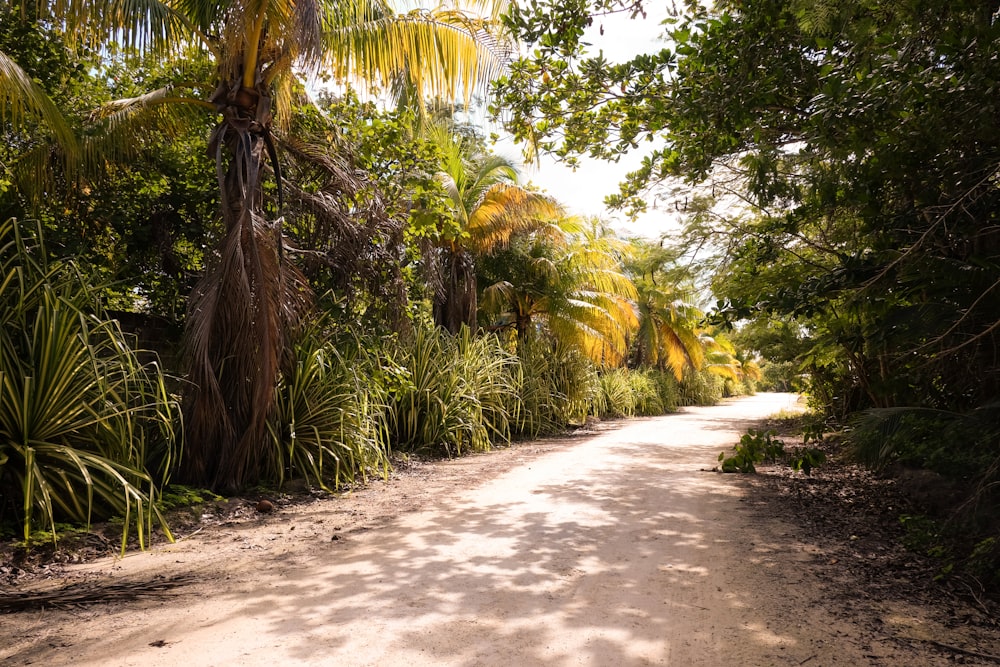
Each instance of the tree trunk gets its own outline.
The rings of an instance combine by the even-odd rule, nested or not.
[[[270,100],[258,91],[220,87],[213,98],[223,116],[208,145],[219,166],[222,211],[226,232],[212,267],[206,272],[191,298],[187,322],[190,380],[195,384],[185,404],[186,444],[179,472],[186,482],[229,494],[261,479],[268,456],[267,420],[272,409],[279,364],[285,347],[286,314],[281,311],[288,291],[281,260],[281,219],[271,224],[263,215],[262,179],[264,155],[269,148]]]
[[[477,297],[477,285],[474,262],[471,255],[461,250],[442,250],[442,260],[445,264],[444,271],[444,285],[434,304],[434,319],[436,324],[454,334],[458,333],[464,325],[469,327],[472,331],[476,331],[478,326],[477,317],[478,302]]]

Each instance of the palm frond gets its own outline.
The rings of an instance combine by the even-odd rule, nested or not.
[[[0,120],[8,120],[16,127],[30,119],[36,119],[49,130],[67,159],[72,160],[78,154],[77,140],[62,114],[41,87],[36,83],[8,56],[0,50]]]
[[[469,101],[475,87],[483,87],[497,75],[506,62],[506,54],[493,50],[498,40],[486,41],[481,38],[482,33],[491,34],[488,24],[460,13],[445,11],[414,10],[404,15],[390,15],[385,7],[362,1],[342,3],[336,12],[328,15],[324,37],[328,56],[326,64],[340,80],[353,81],[362,85],[376,84],[385,89],[389,89],[398,73],[407,73],[419,95]]]
[[[562,206],[551,198],[531,192],[512,184],[496,184],[490,187],[474,210],[466,229],[470,237],[467,243],[472,251],[479,254],[486,254],[496,249],[505,247],[513,236],[532,232],[546,225],[549,220],[560,217],[563,213]]]
[[[65,36],[71,46],[86,45],[98,49],[109,40],[113,39],[128,47],[147,52],[166,54],[182,46],[183,41],[193,35],[201,36],[184,11],[195,6],[201,6],[206,13],[218,8],[218,3],[199,2],[195,0],[175,2],[164,2],[160,0],[112,0],[108,2],[93,2],[86,0],[49,0],[38,4],[39,11],[47,11],[61,21],[65,29]]]

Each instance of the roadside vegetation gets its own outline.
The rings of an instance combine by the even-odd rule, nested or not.
[[[830,441],[879,475],[923,480],[923,508],[906,516],[914,547],[942,555],[944,573],[968,577],[977,594],[1000,586],[1000,368],[997,342],[1000,274],[997,14],[987,2],[956,2],[946,8],[905,0],[803,3],[791,0],[683,4],[666,22],[664,48],[618,64],[586,51],[587,33],[606,11],[643,12],[632,3],[464,3],[450,9],[414,10],[382,2],[150,2],[109,10],[99,2],[30,0],[0,7],[0,514],[3,535],[27,544],[64,526],[114,517],[141,542],[164,525],[158,507],[181,488],[223,494],[298,481],[329,491],[387,473],[397,453],[455,457],[603,419],[657,414],[760,390],[798,391],[807,396],[814,421],[801,448],[778,447],[781,436],[756,432],[723,456],[722,468],[751,471],[762,461],[782,458],[809,473]],[[502,126],[532,154],[542,151],[572,162],[583,155],[614,160],[646,143],[653,151],[608,203],[632,213],[663,205],[682,216],[683,231],[655,241],[628,238],[521,182],[515,159],[497,154],[479,125],[484,98]]]
[[[1000,149],[995,88],[1000,27],[995,5],[974,1],[949,3],[948,7],[907,0],[686,2],[668,15],[662,46],[620,64],[585,48],[590,21],[601,23],[600,12],[644,12],[644,7],[617,1],[588,3],[589,12],[562,0],[549,0],[512,10],[507,25],[533,46],[496,82],[496,110],[508,130],[530,144],[571,161],[584,154],[612,159],[645,144],[647,157],[610,202],[632,212],[647,209],[650,202],[686,213],[683,233],[664,241],[703,267],[718,301],[709,318],[718,325],[736,327],[732,341],[764,358],[763,386],[803,391],[827,431],[842,434],[854,459],[902,482],[920,476],[929,490],[919,517],[906,519],[924,533],[923,548],[949,553],[949,573],[963,573],[975,595],[1000,590],[1000,487],[998,333],[1000,250],[998,227]],[[734,466],[750,468],[752,455]]]
[[[0,532],[28,548],[110,519],[142,547],[155,529],[171,536],[164,512],[191,501],[293,484],[331,492],[387,474],[399,456],[457,456],[581,426],[589,420],[659,414],[753,390],[759,375],[705,319],[694,295],[694,278],[672,254],[655,253],[650,242],[620,238],[597,220],[568,216],[564,205],[521,184],[515,161],[493,153],[481,129],[461,122],[459,111],[499,73],[507,36],[491,8],[416,13],[381,4],[166,3],[147,13],[91,12],[93,3],[39,1],[0,8],[0,118],[5,139],[0,157]],[[329,84],[308,95],[303,72]],[[365,102],[374,92],[391,103]]]

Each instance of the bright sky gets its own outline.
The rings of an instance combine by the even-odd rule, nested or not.
[[[533,163],[523,168],[523,181],[532,183],[561,202],[573,213],[581,215],[596,215],[612,223],[613,227],[626,234],[658,238],[662,232],[677,228],[679,215],[671,210],[651,208],[633,223],[620,214],[607,212],[603,201],[605,196],[618,192],[618,185],[628,172],[637,168],[641,161],[643,154],[637,150],[614,163],[582,157],[581,164],[575,171],[558,163],[551,156],[542,156],[540,166]],[[618,15],[596,18],[585,40],[591,44],[587,52],[595,56],[602,49],[607,60],[619,62],[631,59],[634,55],[664,48],[660,38],[664,30],[660,23],[666,15],[661,9],[644,19],[640,16],[633,20],[626,15]],[[520,158],[520,148],[509,139],[499,141],[495,148],[496,152]],[[599,33],[603,25],[604,35]]]

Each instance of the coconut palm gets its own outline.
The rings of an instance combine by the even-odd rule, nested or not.
[[[687,278],[677,264],[675,254],[670,250],[643,242],[635,242],[632,247],[628,262],[628,269],[633,278],[638,295],[636,300],[640,323],[632,342],[631,363],[636,366],[654,367],[663,370],[670,369],[678,380],[682,379],[685,368],[700,369],[705,359],[704,343],[699,336],[697,324],[703,315],[689,300],[690,291],[682,287]]]
[[[476,259],[506,247],[513,236],[544,228],[554,219],[564,215],[561,206],[549,197],[526,189],[518,184],[518,171],[512,159],[482,151],[473,135],[464,134],[452,122],[439,120],[424,127],[425,136],[439,147],[443,167],[437,176],[448,196],[453,219],[442,225],[435,240],[436,248],[428,249],[431,284],[435,287],[434,317],[437,324],[456,334],[462,325],[477,329],[477,292]]]
[[[62,20],[67,32],[79,39],[120,41],[142,53],[157,53],[169,59],[193,48],[212,55],[215,80],[165,88],[107,105],[100,113],[106,132],[84,149],[84,157],[94,163],[126,155],[153,126],[165,130],[192,112],[216,114],[218,121],[209,139],[209,153],[216,158],[224,231],[215,259],[192,296],[187,317],[190,391],[186,412],[186,446],[181,475],[193,483],[221,490],[238,489],[258,477],[266,447],[266,424],[288,335],[308,305],[308,291],[300,273],[287,261],[282,233],[283,193],[281,168],[277,158],[276,137],[289,114],[302,73],[328,71],[340,80],[364,81],[385,87],[403,71],[420,90],[453,99],[489,76],[501,62],[483,50],[477,36],[489,29],[489,20],[478,20],[458,11],[396,13],[381,0],[138,0],[126,3],[53,0],[40,7]],[[264,178],[273,178],[274,189],[264,189]]]
[[[634,301],[636,294],[634,283],[621,271],[620,245],[596,223],[588,224],[574,217],[560,219],[559,224],[516,239],[507,250],[490,258],[485,271],[489,284],[484,291],[482,308],[496,328],[507,326],[515,330],[519,341],[525,341],[538,328],[543,328],[558,339],[577,348],[595,363],[612,366],[620,365],[625,357],[629,335],[638,324]]]

